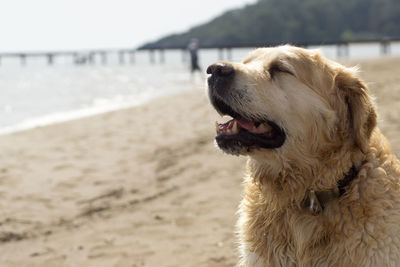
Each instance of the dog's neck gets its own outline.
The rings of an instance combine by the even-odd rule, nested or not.
[[[342,196],[348,187],[356,177],[358,173],[357,169],[361,167],[362,158],[358,158],[355,162],[360,162],[360,164],[349,165],[344,162],[354,162],[349,155],[345,155],[340,162],[336,162],[329,166],[326,166],[322,164],[318,165],[319,169],[307,168],[299,168],[299,165],[294,164],[288,165],[284,168],[275,168],[276,164],[263,164],[262,160],[252,159],[248,160],[248,170],[250,175],[251,183],[258,188],[264,199],[270,208],[274,210],[284,210],[290,207],[301,209],[314,215],[318,214],[323,210],[327,203]],[[341,171],[339,166],[343,166]],[[334,168],[331,166],[338,166]]]
[[[352,181],[357,177],[358,171],[354,164],[346,174],[345,174],[343,178],[338,181],[337,186],[329,190],[321,191],[308,190],[308,191],[303,201],[303,207],[309,211],[313,215],[318,215],[325,207],[328,202],[334,199],[342,196],[346,191],[346,187],[351,184]]]

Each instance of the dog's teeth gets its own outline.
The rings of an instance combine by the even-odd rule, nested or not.
[[[232,131],[233,133],[237,133],[238,131],[237,123],[235,120],[233,124]]]
[[[215,122],[216,132],[220,131],[219,130],[219,125],[217,121]]]
[[[257,128],[261,131],[266,131],[270,130],[270,127],[264,124],[262,124],[258,127]]]
[[[227,129],[226,132],[228,134],[232,134],[232,130],[231,129]]]

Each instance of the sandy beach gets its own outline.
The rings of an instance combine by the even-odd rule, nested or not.
[[[234,266],[237,260],[234,230],[236,218],[235,212],[241,196],[241,183],[245,167],[246,158],[225,155],[214,146],[214,122],[221,119],[208,103],[204,90],[195,89],[191,91],[154,100],[144,105],[132,108],[2,136],[0,140],[0,266],[166,266]],[[393,151],[400,156],[400,58],[383,58],[344,63],[349,66],[360,63],[361,75],[376,98],[379,116],[379,126],[392,144]]]

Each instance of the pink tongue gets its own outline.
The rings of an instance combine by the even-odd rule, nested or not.
[[[244,120],[242,119],[238,120],[236,120],[238,124],[240,127],[249,131],[251,131],[255,125],[254,124],[253,122]]]
[[[248,131],[249,132],[256,134],[265,134],[269,133],[272,129],[268,124],[260,124],[257,128],[253,122],[242,119],[239,120],[233,119],[223,124],[218,124],[218,132],[223,132],[227,130],[231,130],[233,128],[235,121],[237,124],[237,126]]]
[[[240,120],[236,120],[238,124],[238,126],[252,133],[259,134],[263,134],[268,133],[272,130],[271,126],[270,126],[266,124],[261,124],[257,127],[254,126],[256,125],[252,122],[241,119]]]

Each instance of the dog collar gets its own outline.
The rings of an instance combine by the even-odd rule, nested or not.
[[[350,169],[344,176],[341,180],[339,180],[336,187],[330,190],[324,191],[320,191],[308,190],[307,194],[303,202],[304,207],[308,209],[314,216],[319,214],[325,207],[327,202],[333,199],[341,197],[346,191],[346,187],[351,184],[352,181],[357,177],[358,171],[354,165]]]

